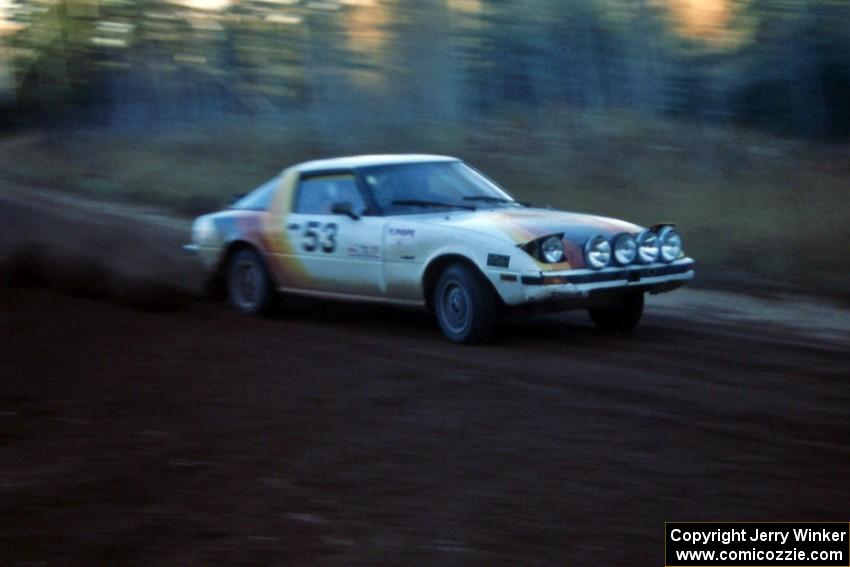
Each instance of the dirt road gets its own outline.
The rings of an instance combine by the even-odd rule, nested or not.
[[[384,565],[661,565],[662,522],[677,520],[847,520],[850,468],[850,326],[844,313],[830,304],[789,297],[758,299],[706,291],[683,291],[650,301],[644,324],[633,337],[608,337],[593,330],[582,313],[510,321],[493,347],[465,348],[446,344],[425,314],[374,307],[301,303],[277,321],[245,318],[197,298],[198,276],[178,252],[186,224],[152,212],[96,204],[5,186],[0,193],[0,241],[4,242],[4,282],[0,292],[0,554],[3,563],[183,565],[189,564]]]

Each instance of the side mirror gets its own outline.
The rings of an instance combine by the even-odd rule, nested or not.
[[[360,216],[353,212],[352,205],[350,202],[344,201],[339,202],[333,202],[331,209],[332,214],[344,215],[348,216],[354,220],[358,220]]]

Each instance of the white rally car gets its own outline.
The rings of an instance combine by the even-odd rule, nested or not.
[[[693,260],[683,255],[681,235],[668,223],[645,228],[610,218],[524,206],[482,173],[455,158],[430,155],[375,155],[313,161],[292,166],[220,212],[201,216],[194,223],[189,251],[194,252],[213,278],[224,283],[231,305],[245,313],[263,313],[275,306],[277,291],[327,298],[423,306],[432,309],[445,336],[455,343],[485,342],[491,335],[500,310],[527,305],[545,310],[587,309],[594,322],[604,330],[631,331],[642,315],[645,294],[673,290],[694,278]]]

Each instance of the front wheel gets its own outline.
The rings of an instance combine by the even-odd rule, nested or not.
[[[594,323],[602,330],[607,332],[628,333],[636,327],[642,316],[644,305],[644,295],[641,291],[623,296],[617,303],[609,307],[601,308],[593,308],[588,310],[590,316]]]
[[[454,264],[446,269],[439,278],[434,293],[433,302],[438,323],[443,333],[451,342],[465,344],[475,344],[487,342],[492,336],[496,323],[497,302],[493,290],[480,274],[463,264]]]
[[[245,249],[234,254],[228,263],[226,271],[226,283],[228,298],[231,305],[242,313],[255,315],[271,313],[275,302],[275,293],[273,284],[269,276],[262,258],[253,250]]]

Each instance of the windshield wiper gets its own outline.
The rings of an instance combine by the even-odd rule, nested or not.
[[[407,206],[434,207],[443,208],[460,208],[468,210],[475,210],[474,206],[457,203],[447,203],[435,201],[423,200],[394,200],[390,203],[394,205]]]
[[[524,206],[530,206],[529,203],[514,200],[500,197],[496,196],[482,195],[478,195],[474,196],[469,196],[463,197],[464,200],[475,201],[482,201],[503,203],[507,203],[516,204]]]

